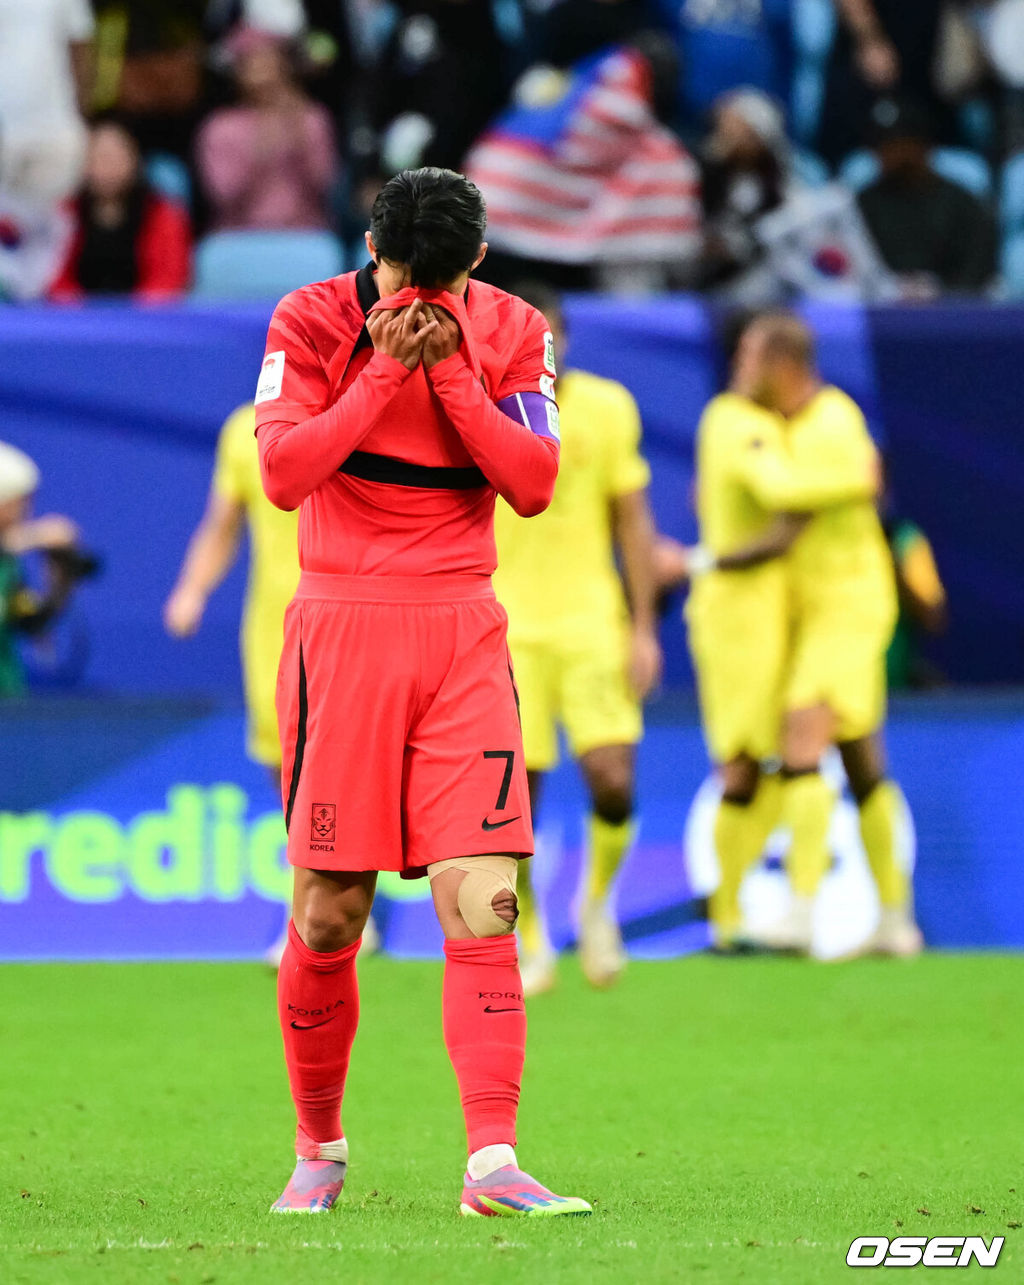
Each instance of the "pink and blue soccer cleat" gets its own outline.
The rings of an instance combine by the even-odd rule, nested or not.
[[[581,1198],[559,1196],[546,1189],[530,1176],[512,1165],[506,1165],[476,1181],[466,1174],[461,1206],[462,1216],[551,1217],[565,1215],[588,1215],[592,1213],[592,1207]]]
[[[299,1159],[292,1175],[283,1193],[271,1207],[272,1212],[291,1212],[314,1213],[326,1212],[331,1209],[341,1192],[346,1176],[347,1164],[329,1160],[315,1160]]]

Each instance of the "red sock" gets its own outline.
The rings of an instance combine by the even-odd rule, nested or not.
[[[443,989],[443,1024],[446,1046],[458,1081],[471,1154],[484,1146],[503,1143],[515,1146],[515,1129],[525,1051],[526,1019],[515,937],[511,934],[498,937],[444,941],[446,961]]]
[[[359,1002],[355,960],[360,941],[336,952],[314,952],[302,941],[292,921],[288,925],[288,942],[278,972],[278,1005],[288,1074],[298,1119],[296,1153],[310,1159],[318,1159],[318,1145],[342,1138],[341,1105],[352,1044],[358,1023]]]

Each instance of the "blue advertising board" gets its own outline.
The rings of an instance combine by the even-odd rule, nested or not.
[[[0,959],[258,958],[282,930],[289,887],[280,804],[265,773],[242,757],[243,718],[240,708],[205,702],[41,699],[12,704],[4,710],[5,767],[0,787]],[[909,799],[919,840],[915,899],[927,939],[933,947],[1024,948],[1024,868],[1019,859],[1024,813],[1018,778],[1024,751],[1024,701],[1014,694],[1004,697],[907,698],[897,703],[889,734],[893,763]],[[619,884],[619,908],[632,953],[647,959],[685,953],[707,942],[700,909],[688,880],[682,847],[691,807],[708,771],[694,709],[687,701],[667,699],[653,706],[639,761],[640,837]],[[535,878],[547,905],[554,939],[562,946],[574,938],[572,906],[579,874],[584,799],[574,768],[564,763],[546,784]],[[377,913],[387,950],[402,956],[435,955],[441,945],[425,882],[383,875]],[[845,878],[846,849],[837,849],[837,864],[825,883]]]

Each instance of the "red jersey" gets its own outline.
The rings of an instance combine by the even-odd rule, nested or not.
[[[285,509],[300,506],[299,555],[303,570],[348,575],[410,576],[459,573],[489,575],[497,564],[492,524],[496,493],[501,493],[520,513],[539,513],[550,500],[557,468],[558,435],[553,393],[554,367],[551,335],[543,315],[519,298],[472,280],[463,299],[433,291],[402,291],[392,306],[401,306],[417,293],[439,302],[458,319],[463,338],[458,352],[428,370],[421,364],[411,371],[392,357],[375,351],[363,323],[378,297],[373,266],[300,289],[282,299],[272,318],[256,400],[257,431],[264,486],[272,502]],[[524,395],[544,398],[547,417],[526,413]]]

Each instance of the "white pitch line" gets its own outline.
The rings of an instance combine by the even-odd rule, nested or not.
[[[301,1242],[297,1245],[284,1239],[280,1243],[256,1242],[198,1243],[202,1251],[251,1250],[290,1250],[296,1248],[337,1251],[368,1251],[378,1253],[405,1253],[435,1249],[449,1251],[511,1249],[544,1249],[535,1243],[508,1241],[467,1242],[449,1243],[438,1241],[420,1244],[394,1244],[339,1242]],[[97,1253],[105,1251],[164,1250],[187,1252],[195,1242],[149,1241],[141,1239],[133,1242],[107,1241],[103,1244],[82,1244],[59,1247],[37,1244],[30,1248],[8,1245],[0,1248],[5,1253],[21,1252],[38,1253]],[[775,1241],[750,1243],[749,1248],[778,1249],[827,1249],[845,1254],[849,1247],[844,1243],[829,1244],[799,1239],[795,1241]],[[748,1242],[735,1239],[724,1242],[702,1241],[671,1241],[672,1249],[695,1251],[748,1248]],[[614,1248],[636,1250],[643,1247],[635,1240],[586,1240],[579,1238],[576,1243],[581,1247],[587,1246],[604,1249]]]

